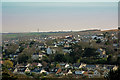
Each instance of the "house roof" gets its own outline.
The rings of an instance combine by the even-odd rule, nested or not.
[[[75,74],[79,74],[80,75],[84,73],[84,71],[75,71]]]
[[[34,66],[33,65],[37,66],[38,64],[39,63],[35,63],[35,62],[30,65]]]
[[[37,66],[41,67],[43,65],[40,63],[39,62]]]
[[[16,70],[19,72],[24,72],[26,69],[26,67],[20,67]]]
[[[72,48],[70,47],[65,47],[62,49],[68,49],[68,50]]]
[[[88,74],[88,72],[86,71],[82,74]]]
[[[74,62],[73,67],[78,67],[82,64],[78,63],[75,63]]]
[[[33,55],[39,55],[39,53],[33,53]]]
[[[61,72],[63,70],[59,69],[58,69],[56,73],[57,74]]]
[[[44,43],[39,43],[39,46],[44,46]]]
[[[39,68],[35,68],[35,69],[30,72],[39,72],[43,69]]]
[[[87,68],[96,68],[96,65],[86,65]]]
[[[113,69],[114,67],[114,65],[111,65],[107,66],[107,69]]]
[[[60,66],[65,66],[65,63],[60,63]]]

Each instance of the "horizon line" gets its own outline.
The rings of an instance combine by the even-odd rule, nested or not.
[[[0,32],[1,33],[41,33],[54,32],[77,32],[81,31],[94,30],[106,31],[107,30],[115,30],[119,28],[114,28],[112,29],[89,29],[77,30],[62,30],[50,31],[30,31],[18,32]]]

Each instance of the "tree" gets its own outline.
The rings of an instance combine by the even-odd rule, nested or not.
[[[120,68],[117,68],[119,69],[115,71],[111,70],[108,75],[107,78],[107,80],[114,80],[114,79],[116,80],[120,80]]]
[[[18,50],[18,45],[16,44],[12,44],[8,46],[8,49],[5,49],[5,51],[6,55],[15,54],[16,50],[17,48]]]
[[[53,40],[48,40],[47,39],[46,44],[49,46],[53,45]]]
[[[96,49],[92,48],[85,48],[84,53],[83,57],[84,56],[86,57],[97,56],[99,53],[96,52]]]
[[[17,62],[18,61],[20,63],[26,63],[29,58],[28,55],[27,55],[24,53],[20,53],[18,56]]]
[[[109,42],[111,41],[107,40],[104,45],[109,45],[111,43]]]
[[[62,54],[56,54],[54,60],[58,62],[64,62],[65,60],[64,55]]]
[[[56,67],[59,68],[61,67],[60,64],[56,64]]]
[[[48,65],[48,63],[44,61],[42,61],[42,63],[43,67],[47,67]]]
[[[29,60],[30,62],[31,56],[33,53],[36,53],[36,51],[35,47],[32,47],[30,48],[27,49],[26,47],[22,52],[23,53],[19,53],[17,60],[19,63],[25,63]]]
[[[2,75],[2,80],[17,80],[17,77],[15,75],[7,73],[8,72],[3,72]]]
[[[120,66],[120,57],[118,57],[117,60],[117,64],[119,64]]]
[[[23,48],[25,47],[21,46],[20,45],[19,52],[21,52],[25,49]]]
[[[101,43],[101,39],[97,39],[96,43]]]
[[[83,51],[81,46],[77,44],[73,44],[75,45],[72,45],[72,53],[71,51],[70,56],[73,60],[72,64],[73,63],[75,63],[79,60],[77,59],[81,59],[79,58],[83,55]]]
[[[80,63],[80,59],[79,60],[78,58],[77,63]]]
[[[110,64],[115,64],[116,60],[117,61],[116,57],[113,56],[115,55],[109,55],[107,59],[107,62]]]
[[[35,42],[36,41],[31,41],[29,45],[33,45]]]
[[[5,68],[12,68],[13,66],[13,62],[9,60],[5,60],[3,64]]]
[[[73,58],[68,54],[70,53],[64,55],[65,62],[70,63],[74,62],[73,61]]]

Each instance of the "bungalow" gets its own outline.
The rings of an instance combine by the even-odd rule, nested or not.
[[[108,65],[105,67],[109,70],[117,70],[118,68],[118,66],[114,65]]]
[[[95,70],[93,75],[95,76],[93,77],[100,77],[101,73],[100,75],[100,72],[97,71],[99,70]]]
[[[64,76],[68,75],[67,70],[63,70],[65,71],[62,71],[62,73]]]
[[[114,71],[118,69],[118,66],[115,65],[113,68]]]
[[[67,39],[72,39],[73,37],[73,35],[69,35],[64,37]]]
[[[52,51],[49,46],[47,49],[47,54],[52,54]]]
[[[39,49],[44,48],[45,48],[45,44],[44,43],[40,43],[38,47]]]
[[[38,60],[39,58],[38,54],[39,56],[39,53],[33,53],[32,58],[34,60]]]
[[[106,71],[104,71],[103,74],[104,77],[107,77],[108,76],[108,72]]]
[[[59,68],[55,68],[51,69],[52,74],[53,73],[56,73]]]
[[[114,42],[113,47],[118,47],[118,45],[119,44],[115,43]]]
[[[54,46],[56,49],[58,47],[56,43]]]
[[[66,64],[67,63],[61,63],[59,64],[61,68],[64,68]]]
[[[88,74],[88,78],[93,78],[93,74]]]
[[[69,53],[73,50],[69,47],[64,47],[63,50],[64,53]]]
[[[81,64],[79,63],[74,63],[73,66],[73,68],[78,69],[79,69]]]
[[[86,66],[86,64],[82,63],[81,64],[79,67],[80,68],[82,68]]]
[[[72,71],[70,70],[69,69],[68,74],[72,74]]]
[[[101,48],[96,51],[96,52],[100,53],[99,57],[100,55],[100,58],[105,58],[109,56],[106,55],[106,51],[103,49]]]
[[[65,68],[68,68],[70,66],[67,62],[67,64],[65,64]]]
[[[43,56],[42,52],[41,54],[40,52],[39,54],[38,57],[39,55],[39,60],[41,60]]]
[[[66,47],[72,47],[68,44],[70,43],[67,43],[63,46]]]
[[[96,66],[98,65],[86,65],[86,67],[88,70],[92,70],[98,67]]]
[[[83,75],[84,71],[75,71],[75,74],[78,75]]]
[[[15,53],[21,52],[20,51],[19,47],[18,49],[16,49]]]
[[[17,73],[24,74],[25,71],[27,67],[21,66],[16,68],[15,68],[13,72],[13,73]]]
[[[29,67],[30,65],[30,63],[29,63],[24,67]]]
[[[35,69],[30,72],[34,72],[38,74],[41,73],[39,74],[43,73],[47,73],[48,72],[43,69],[39,68],[35,68]]]
[[[94,77],[94,72],[92,71],[88,71],[88,77],[90,78]]]
[[[59,68],[56,73],[57,74],[61,73],[62,70]]]
[[[33,53],[32,58],[34,60],[41,60],[43,56],[43,54],[41,53]]]
[[[30,69],[27,67],[25,70],[25,72],[30,72]]]
[[[86,70],[83,74],[84,76],[88,76],[88,72]]]
[[[30,65],[31,69],[33,67],[37,67],[38,63],[34,62]]]
[[[41,69],[40,73],[46,73],[48,72],[43,69]]]
[[[13,72],[13,73],[17,73],[18,69],[16,67]]]
[[[13,57],[15,58],[19,55],[16,54],[14,54]]]
[[[120,54],[116,55],[119,57],[120,57]]]
[[[81,68],[86,67],[86,64],[82,63],[76,63],[72,65],[74,66],[73,67],[77,69]]]
[[[63,75],[67,75],[72,74],[72,71],[67,69],[62,71],[63,73]]]
[[[39,62],[37,66],[39,67],[42,67],[42,64],[40,63]]]

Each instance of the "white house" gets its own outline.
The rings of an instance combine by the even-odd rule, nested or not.
[[[68,74],[72,74],[72,71],[70,70],[69,69]]]
[[[39,67],[42,67],[42,64],[40,63],[39,62],[37,66]]]
[[[45,73],[48,72],[43,69],[41,69],[40,73]]]
[[[25,70],[25,72],[30,72],[30,69],[27,67]]]
[[[70,65],[67,63],[65,66],[65,68],[69,67]]]
[[[100,58],[105,58],[109,56],[106,55],[106,51],[103,49],[101,48],[96,51],[96,52],[100,53],[99,57],[100,55]]]
[[[30,66],[29,62],[25,67],[29,67]]]
[[[99,73],[96,69],[94,72],[94,76],[96,77],[100,77],[101,73],[100,75],[100,71]]]
[[[47,54],[52,54],[52,51],[49,46],[47,49]]]
[[[41,60],[43,56],[43,54],[39,53],[38,57],[39,55],[39,60]]]
[[[17,73],[17,68],[15,68],[15,71],[14,69],[13,73]]]
[[[39,55],[38,57],[39,53],[33,53],[32,58],[34,60],[35,60],[39,59]]]
[[[86,64],[82,63],[81,64],[79,67],[80,68],[82,68],[86,66]]]

